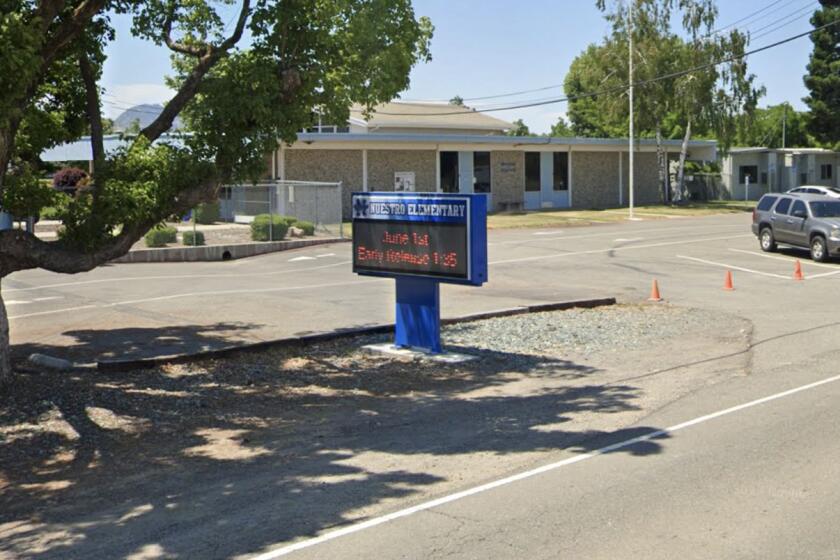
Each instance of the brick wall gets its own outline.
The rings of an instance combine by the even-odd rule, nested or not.
[[[285,180],[343,182],[342,199],[343,214],[345,218],[351,215],[350,210],[350,194],[355,191],[361,191],[363,187],[362,158],[362,150],[301,150],[289,149],[285,152]]]
[[[504,207],[503,203],[519,203],[521,208],[524,204],[524,151],[491,151],[491,188],[493,209],[497,210]]]
[[[618,205],[619,169],[618,155],[614,152],[583,152],[573,151],[571,155],[572,161],[572,207],[581,209],[614,207]]]
[[[634,156],[634,204],[639,205],[660,203],[658,180],[657,160],[655,152],[644,153],[636,152]],[[623,153],[623,204],[627,206],[629,199],[629,153]],[[612,158],[617,160],[617,156],[613,153]]]
[[[368,150],[368,185],[370,191],[393,191],[394,172],[415,172],[415,190],[419,192],[434,192],[436,188],[436,152],[432,150]]]

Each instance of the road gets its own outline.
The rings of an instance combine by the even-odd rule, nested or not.
[[[752,341],[744,371],[697,389],[672,402],[645,410],[644,417],[626,428],[594,437],[582,448],[556,447],[523,465],[508,469],[500,456],[498,469],[475,475],[467,470],[447,480],[381,503],[371,495],[364,517],[344,516],[339,503],[318,500],[282,509],[292,498],[259,494],[258,489],[272,483],[269,475],[246,482],[257,487],[229,532],[208,514],[205,523],[171,532],[150,525],[141,542],[162,542],[160,557],[331,558],[827,558],[840,558],[840,484],[840,385],[838,328],[840,265],[803,262],[806,281],[792,280],[793,264],[803,253],[761,254],[748,230],[749,216],[736,215],[563,229],[490,232],[491,281],[486,288],[446,288],[443,293],[445,313],[451,315],[536,302],[613,295],[626,302],[644,301],[654,277],[668,302],[733,314],[752,323]],[[12,339],[24,349],[45,348],[57,352],[71,342],[82,342],[75,352],[117,355],[122,349],[95,341],[105,329],[114,328],[138,347],[172,321],[166,336],[198,332],[208,346],[227,334],[245,340],[385,321],[390,319],[391,286],[388,281],[356,278],[349,271],[349,245],[338,245],[238,262],[108,267],[73,279],[33,271],[12,276],[4,285],[4,297],[11,301]],[[465,443],[447,441],[445,428],[459,419],[429,418],[387,436],[394,439],[441,433],[435,456],[458,455]],[[291,530],[303,512],[331,522],[302,531]],[[126,534],[115,532],[92,549],[105,558]],[[736,291],[722,291],[725,270],[734,270]],[[712,371],[727,357],[711,354],[700,366]]]

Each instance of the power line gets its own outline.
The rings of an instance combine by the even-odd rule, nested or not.
[[[772,33],[792,23],[810,15],[814,6],[818,3],[817,2],[813,2],[803,8],[789,14],[782,19],[788,18],[797,14],[797,17],[794,17],[777,25],[781,20],[777,20],[754,31],[757,35],[749,37],[752,39],[756,39]]]
[[[625,84],[594,92],[556,98],[535,102],[525,103],[490,109],[474,109],[463,111],[451,111],[447,112],[418,114],[385,112],[377,112],[377,114],[392,116],[414,116],[418,117],[433,116],[449,116],[461,114],[467,114],[502,111],[540,106],[593,97],[614,92],[626,91],[630,84]],[[823,29],[840,23],[839,19],[811,30],[783,39],[762,47],[748,51],[743,54],[730,57],[684,70],[678,71],[633,83],[633,87],[642,86],[659,81],[679,77],[722,64],[735,61],[782,45],[812,34]]]

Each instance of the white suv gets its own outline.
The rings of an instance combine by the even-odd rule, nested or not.
[[[818,194],[840,199],[840,189],[832,187],[828,187],[815,185],[804,185],[799,187],[788,190],[787,193],[810,194]]]

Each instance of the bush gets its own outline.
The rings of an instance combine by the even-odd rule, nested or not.
[[[182,241],[183,245],[190,246],[199,246],[205,244],[205,240],[204,233],[200,231],[186,231],[182,233]]]
[[[304,235],[309,236],[313,236],[315,232],[315,226],[313,223],[306,221],[296,221],[293,226],[303,230]]]
[[[218,202],[214,203],[205,203],[199,204],[195,211],[195,219],[197,224],[212,224],[220,220],[220,206]]]
[[[162,247],[169,243],[177,242],[177,231],[174,227],[158,225],[151,230],[144,236],[147,247]]]
[[[268,241],[270,234],[273,241],[282,240],[285,236],[290,226],[287,217],[277,215],[261,214],[254,217],[251,226],[251,236],[253,241]]]
[[[54,174],[52,186],[56,189],[65,192],[74,193],[77,187],[84,183],[88,178],[88,174],[82,169],[74,167],[64,167]]]

